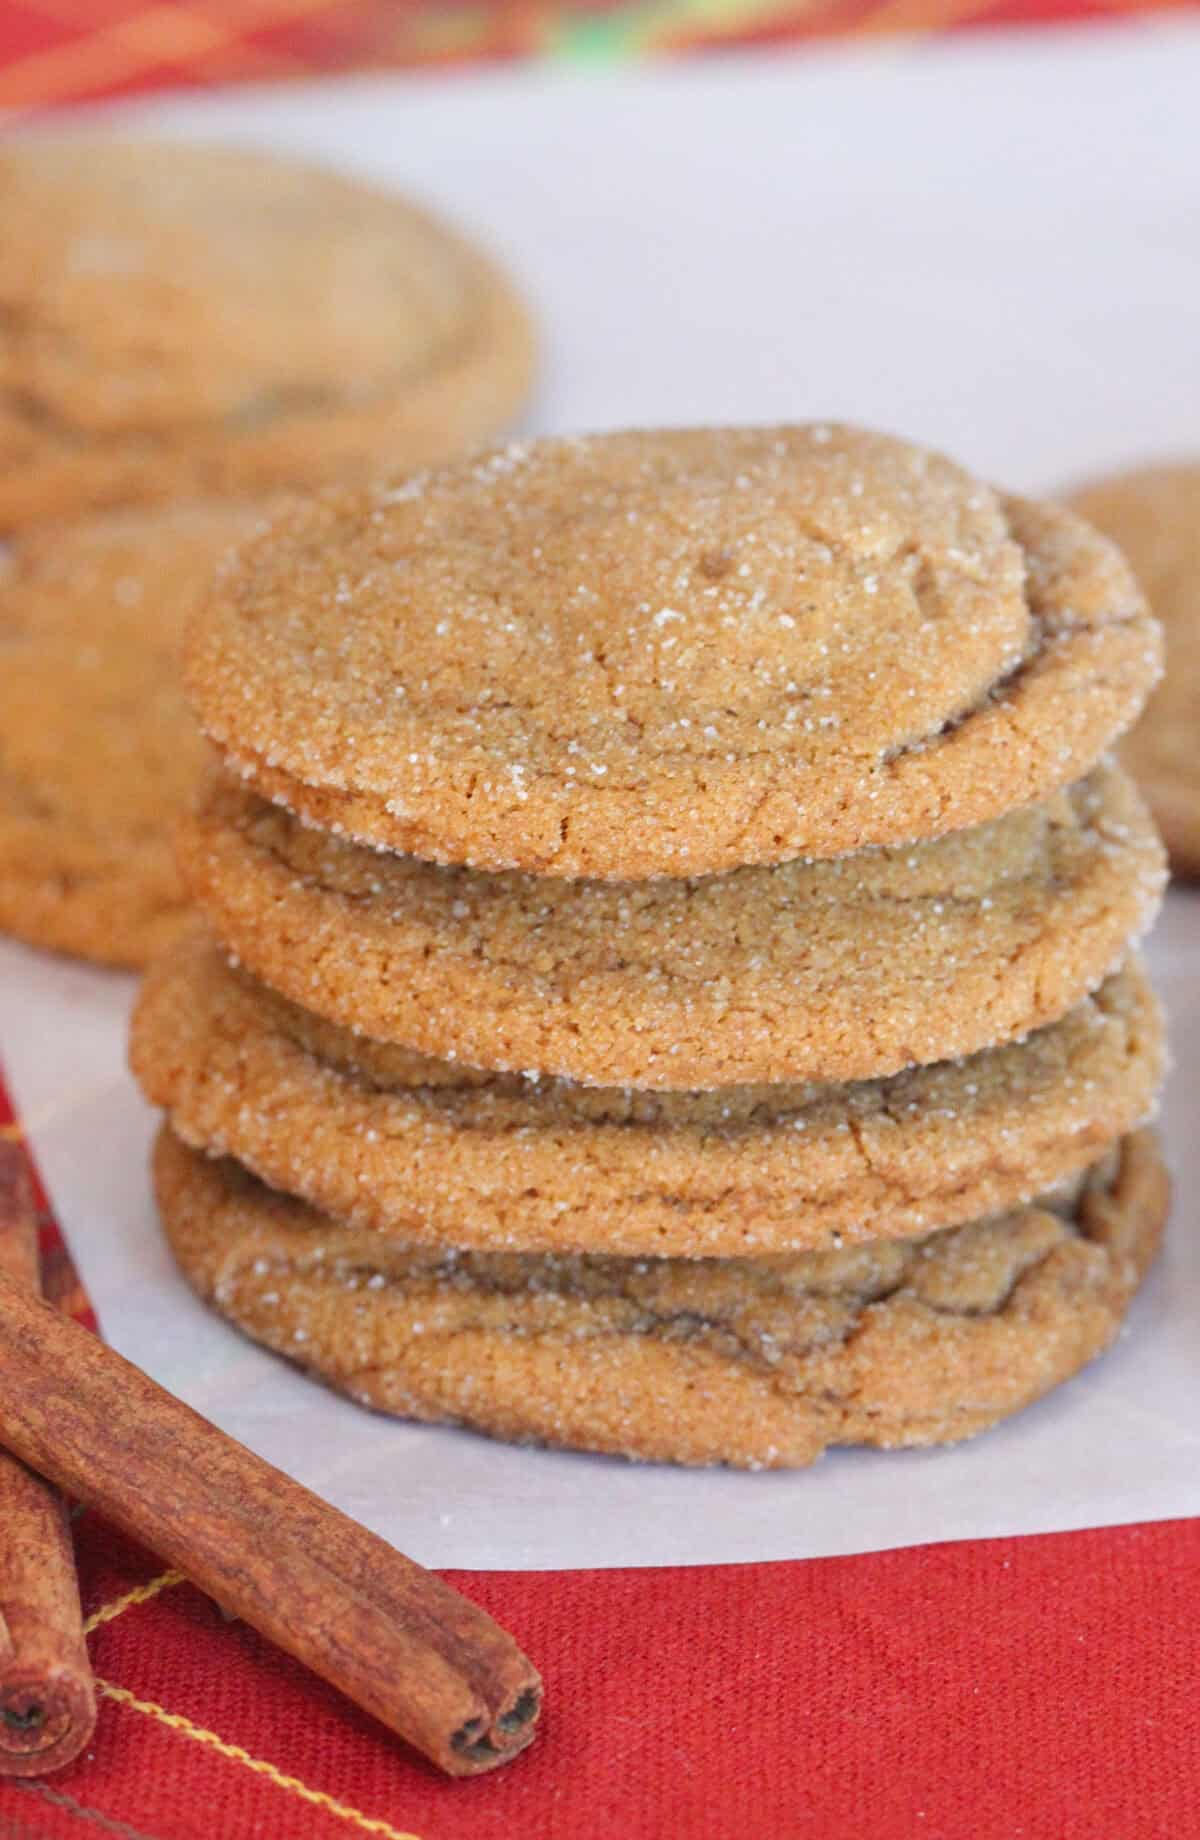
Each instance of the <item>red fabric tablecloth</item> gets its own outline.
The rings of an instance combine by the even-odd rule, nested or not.
[[[961,1544],[799,1564],[602,1572],[449,1575],[508,1625],[543,1667],[549,1686],[544,1726],[534,1747],[508,1768],[472,1782],[449,1784],[409,1757],[374,1724],[185,1585],[168,1585],[147,1601],[119,1607],[162,1568],[84,1515],[77,1533],[87,1608],[116,1612],[93,1635],[94,1662],[106,1695],[92,1755],[38,1787],[0,1789],[0,1834],[83,1840],[88,1830],[166,1840],[349,1840],[354,1833],[442,1840],[998,1840],[1188,1840],[1200,1830],[1200,1522]]]

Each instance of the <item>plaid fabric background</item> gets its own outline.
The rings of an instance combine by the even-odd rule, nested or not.
[[[1099,17],[1197,4],[1197,0],[813,0],[781,5],[778,0],[643,0],[642,4],[476,0],[190,0],[0,0],[0,107],[21,111],[162,87],[296,78],[318,70],[420,66],[547,56],[587,60],[666,54],[842,35],[943,31],[978,25]]]

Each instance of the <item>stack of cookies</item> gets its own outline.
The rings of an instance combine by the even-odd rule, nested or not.
[[[1158,634],[1120,553],[1069,511],[1002,497],[943,458],[902,442],[841,427],[621,434],[514,447],[391,488],[329,491],[252,539],[191,633],[189,690],[224,764],[181,838],[184,875],[207,923],[151,970],[135,1016],[132,1059],[146,1094],[169,1114],[154,1157],[159,1208],[178,1261],[197,1290],[249,1334],[372,1407],[524,1439],[689,1463],[804,1465],[830,1444],[918,1445],[964,1437],[1038,1397],[1111,1341],[1159,1241],[1167,1184],[1147,1119],[1163,1069],[1161,1017],[1132,946],[1154,916],[1165,876],[1161,844],[1131,783],[1104,753],[1136,715],[1158,671]]]

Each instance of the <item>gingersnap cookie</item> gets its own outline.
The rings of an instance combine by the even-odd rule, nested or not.
[[[184,1274],[198,1293],[248,1334],[365,1404],[405,1417],[464,1424],[494,1436],[679,1463],[779,1467],[807,1465],[830,1445],[914,1446],[958,1441],[1011,1414],[1070,1377],[1112,1341],[1157,1248],[1168,1202],[1168,1180],[1152,1133],[1135,1133],[1067,1195],[927,1236],[825,1252],[749,1259],[695,1260],[415,1251],[337,1221],[262,1185],[232,1160],[216,1161],[189,1149],[164,1128],[155,1153],[155,1183],[166,1232]]]
[[[73,140],[11,147],[0,159],[0,532],[97,507],[198,493],[250,493],[330,479],[357,468],[418,465],[445,458],[501,428],[526,394],[531,368],[530,324],[505,279],[479,251],[402,198],[354,180],[255,152],[214,146]]]
[[[254,545],[192,636],[188,680],[204,727],[256,789],[326,829],[431,860],[563,877],[681,877],[931,836],[978,823],[1077,779],[1136,715],[1159,668],[1158,632],[1118,551],[1067,511],[1003,498],[940,456],[888,437],[837,426],[630,433],[516,446],[389,489],[330,492]]]
[[[1164,629],[1167,650],[1165,674],[1141,720],[1121,744],[1122,758],[1141,786],[1165,840],[1174,869],[1186,876],[1200,876],[1200,460],[1186,463],[1140,469],[1098,482],[1074,495],[1073,504],[1123,549]]]
[[[481,1073],[375,1042],[316,1019],[229,964],[206,934],[192,934],[152,968],[139,995],[131,1036],[131,1064],[150,1102],[165,1109],[176,1136],[211,1153],[230,1154],[264,1180],[351,1224],[412,1242],[462,1248],[699,1256],[818,1248],[918,1233],[1013,1206],[1077,1172],[1149,1114],[1163,1068],[1163,1021],[1142,969],[1135,960],[1062,1019],[1021,1042],[877,1081],[845,1086],[742,1086],[706,1093],[644,1093]]]
[[[226,943],[255,974],[292,1001],[342,1025],[476,1068],[553,1074],[595,1085],[685,1089],[800,1080],[859,1080],[975,1052],[1054,1021],[1102,981],[1157,910],[1165,873],[1161,844],[1131,782],[1117,770],[1106,766],[1042,804],[931,842],[823,862],[751,867],[708,879],[623,884],[479,873],[373,851],[318,831],[229,780],[217,780],[179,833],[180,862],[188,885]]]
[[[186,905],[169,839],[170,826],[197,787],[207,750],[183,698],[178,665],[182,627],[205,595],[221,557],[262,520],[262,509],[229,501],[107,513],[71,527],[26,538],[0,567],[0,928],[34,944],[114,965],[139,966],[176,936]]]

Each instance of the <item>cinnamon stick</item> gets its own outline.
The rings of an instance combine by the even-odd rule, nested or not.
[[[0,1274],[0,1440],[32,1467],[148,1545],[220,1604],[336,1686],[452,1776],[473,1775],[509,1760],[532,1739],[541,1701],[541,1679],[516,1644],[482,1609],[216,1428],[126,1360]]]
[[[83,1633],[80,1600],[65,1506],[57,1491],[15,1458],[0,1450],[0,1775],[43,1775],[72,1761],[90,1740],[96,1718],[94,1686]],[[23,1156],[15,1144],[0,1142],[0,1273],[8,1283],[33,1295],[39,1287],[36,1217]]]

